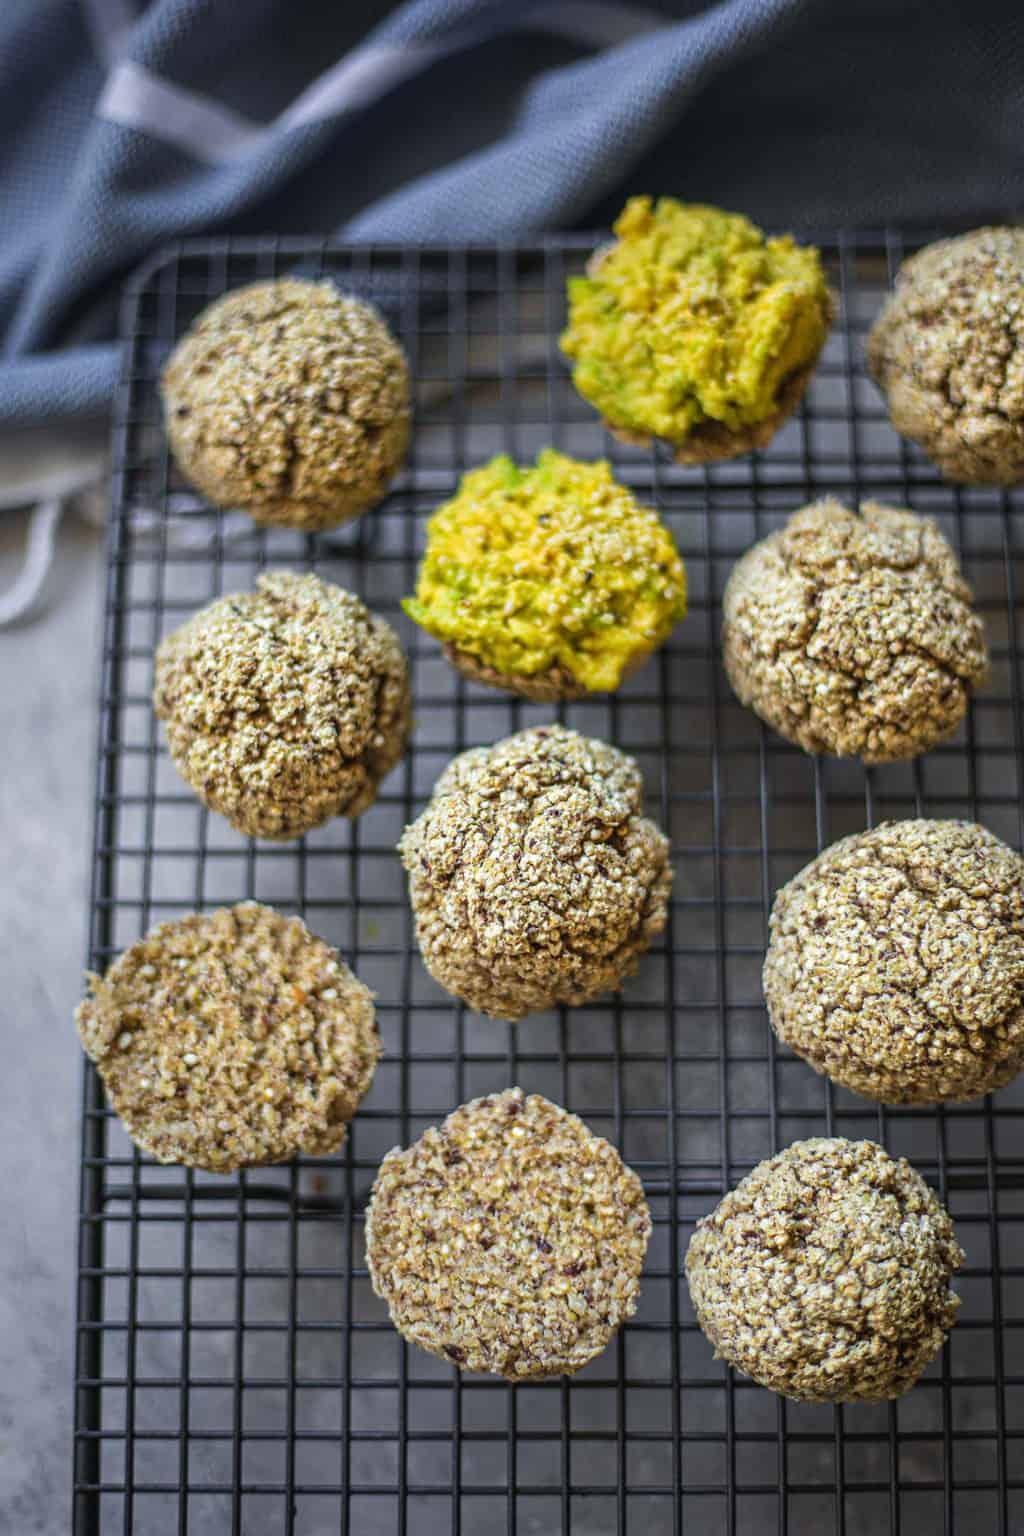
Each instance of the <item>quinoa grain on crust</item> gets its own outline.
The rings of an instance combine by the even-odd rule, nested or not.
[[[275,570],[260,577],[255,592],[227,595],[208,605],[162,642],[156,656],[154,709],[166,723],[169,748],[177,769],[204,803],[246,835],[270,839],[294,838],[336,815],[358,816],[374,801],[379,783],[402,756],[411,722],[408,667],[395,632],[355,596],[312,575]]]
[[[1024,859],[982,827],[960,821],[911,820],[889,823],[845,839],[825,851],[777,893],[771,917],[771,939],[764,967],[764,991],[771,1020],[778,1036],[819,1071],[855,1091],[882,1102],[922,1104],[973,1099],[1008,1083],[1024,1066]]]
[[[600,1352],[635,1309],[651,1221],[640,1181],[606,1140],[591,1133],[580,1119],[539,1096],[515,1088],[461,1106],[407,1150],[393,1149],[381,1164],[366,1215],[366,1253],[373,1289],[388,1305],[392,1321],[405,1338],[467,1370],[486,1371],[517,1381],[574,1373]]]
[[[722,639],[726,671],[737,696],[775,730],[808,752],[859,757],[868,764],[917,756],[951,734],[963,718],[972,692],[985,681],[989,663],[983,627],[951,547],[933,522],[907,511],[864,502],[859,515],[830,497],[795,512],[786,525],[748,550],[732,571],[724,594]]]
[[[315,531],[345,522],[380,500],[405,456],[410,426],[408,369],[402,350],[374,306],[340,293],[333,283],[284,279],[235,289],[206,308],[172,353],[161,378],[166,432],[181,472],[216,506],[242,506],[256,521]]]
[[[561,1004],[578,1005],[619,986],[666,922],[671,873],[668,842],[654,823],[642,816],[642,782],[637,763],[614,747],[554,725],[522,731],[489,748],[476,748],[457,756],[439,780],[428,808],[404,833],[399,849],[407,870],[419,944],[427,968],[441,985],[475,1009],[510,1020]]]
[[[949,1283],[965,1259],[947,1211],[906,1159],[895,1160],[874,1142],[820,1137],[796,1143],[758,1166],[697,1226],[686,1257],[687,1277],[699,1324],[721,1358],[769,1389],[796,1400],[826,1402],[892,1399],[909,1390],[942,1346],[960,1305]]]
[[[324,1156],[341,1148],[349,1122],[370,1085],[380,1050],[372,995],[325,942],[311,934],[301,921],[252,902],[160,924],[128,949],[102,976],[89,975],[89,992],[75,1014],[82,1045],[97,1066],[112,1105],[136,1144],[163,1163],[179,1163],[218,1172],[284,1161],[301,1152]]]
[[[904,262],[897,274],[895,288],[870,333],[867,350],[870,370],[886,399],[893,428],[920,445],[949,481],[1015,484],[1024,480],[1024,228],[988,227],[927,246]]]

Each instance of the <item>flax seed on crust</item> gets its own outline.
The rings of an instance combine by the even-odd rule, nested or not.
[[[1024,859],[983,827],[968,822],[914,819],[884,824],[829,847],[777,893],[771,917],[771,939],[764,966],[764,990],[771,1020],[779,1037],[820,1072],[855,1091],[888,1104],[970,1100],[1008,1083],[1024,1066]]]
[[[156,657],[154,709],[166,723],[170,753],[179,771],[203,802],[246,835],[281,840],[296,837],[336,815],[358,816],[373,802],[379,783],[403,754],[410,724],[409,670],[395,632],[353,595],[310,574],[276,571],[260,576],[255,592],[227,595],[210,604],[162,642]]]
[[[372,997],[329,945],[309,932],[302,921],[249,901],[231,908],[162,923],[133,945],[102,976],[89,976],[89,992],[75,1014],[81,1043],[98,1068],[111,1103],[135,1142],[158,1160],[221,1172],[287,1160],[299,1152],[326,1156],[342,1147],[348,1124],[371,1083],[380,1048]]]
[[[161,380],[166,432],[181,472],[216,506],[243,507],[256,521],[315,531],[347,521],[379,500],[405,456],[410,426],[408,369],[402,350],[374,306],[340,293],[333,283],[284,279],[235,289],[206,308],[171,354]]]
[[[785,527],[752,546],[734,567],[724,593],[722,642],[726,672],[739,699],[782,735],[808,752],[860,757],[866,764],[909,758],[926,751],[953,732],[965,714],[972,694],[987,677],[988,657],[983,627],[953,551],[932,520],[866,501],[858,515],[830,497],[795,512]]]
[[[948,480],[1012,485],[1024,480],[1024,229],[994,226],[930,244],[902,263],[893,291],[868,337],[867,354],[871,373],[885,397],[893,427],[922,447]]]
[[[894,1159],[874,1142],[819,1137],[796,1143],[759,1165],[697,1224],[686,1258],[687,1276],[698,1322],[717,1354],[764,1387],[796,1400],[827,1402],[892,1399],[908,1391],[943,1344],[960,1304],[949,1283],[964,1258],[947,1211],[906,1159]]]
[[[642,815],[642,781],[635,761],[612,746],[554,725],[523,731],[489,748],[472,749],[456,758],[438,781],[429,807],[405,832],[399,847],[407,870],[419,944],[428,971],[449,991],[489,1015],[513,1019],[563,1003],[577,1005],[619,986],[666,922],[671,874],[668,842],[654,823]]]
[[[390,1151],[379,1169],[366,1218],[367,1260],[375,1292],[388,1304],[392,1321],[405,1338],[467,1370],[485,1371],[519,1380],[574,1373],[600,1352],[635,1309],[651,1221],[640,1181],[606,1140],[591,1133],[581,1120],[543,1098],[516,1088],[463,1105],[408,1149]]]

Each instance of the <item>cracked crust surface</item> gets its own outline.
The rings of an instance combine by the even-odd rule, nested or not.
[[[983,628],[953,551],[933,521],[906,511],[864,502],[860,516],[829,497],[794,513],[784,528],[753,546],[736,564],[724,593],[722,638],[726,670],[736,695],[773,728],[808,752],[859,757],[868,764],[915,757],[952,733],[965,714],[971,694],[987,677],[988,657]]]
[[[820,1137],[797,1143],[761,1163],[697,1225],[686,1259],[687,1277],[699,1324],[717,1355],[763,1386],[796,1400],[827,1402],[892,1399],[909,1390],[944,1343],[960,1304],[949,1283],[965,1259],[947,1211],[906,1159],[893,1160],[877,1143]]]
[[[428,808],[406,831],[398,848],[408,873],[418,941],[426,967],[441,985],[474,1008],[496,1017],[514,1019],[561,1004],[578,1005],[619,987],[666,922],[671,875],[668,840],[642,812],[642,780],[635,761],[611,746],[554,725],[522,731],[489,748],[474,749],[457,756],[438,781]]]
[[[339,292],[333,283],[285,279],[238,288],[205,309],[172,353],[161,378],[165,428],[180,471],[215,505],[243,507],[256,521],[314,531],[346,522],[379,500],[406,454],[410,427],[408,370],[404,354],[375,307]]]
[[[270,839],[294,838],[336,815],[358,816],[372,804],[379,784],[403,754],[410,724],[409,670],[395,632],[353,595],[310,574],[274,570],[259,577],[255,591],[218,598],[163,641],[156,654],[154,709],[166,724],[169,749],[177,769],[202,801],[246,835]]]
[[[886,398],[892,424],[898,432],[918,443],[950,481],[1014,484],[1024,479],[1024,229],[989,227],[927,246],[902,264],[894,288],[870,334],[867,349],[869,369]]]
[[[960,821],[912,820],[888,823],[830,847],[780,890],[775,900],[763,980],[769,1014],[777,1035],[816,1069],[849,1088],[881,1102],[923,1104],[974,1099],[1011,1081],[1024,1065],[1024,859],[981,826]]]
[[[372,996],[327,943],[311,934],[301,921],[252,902],[160,924],[127,950],[102,977],[89,975],[89,993],[75,1014],[82,1046],[97,1065],[111,1103],[135,1143],[163,1163],[178,1163],[219,1172],[287,1160],[299,1152],[324,1156],[342,1147],[347,1125],[370,1085],[380,1050]]]
[[[651,1221],[640,1181],[606,1140],[593,1134],[580,1119],[537,1095],[515,1088],[464,1104],[407,1150],[393,1149],[381,1164],[366,1215],[367,1261],[374,1290],[388,1305],[392,1321],[405,1338],[464,1369],[489,1372],[517,1381],[574,1373],[598,1354],[635,1310]]]

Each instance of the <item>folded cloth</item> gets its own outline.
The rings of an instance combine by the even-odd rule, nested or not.
[[[103,414],[115,388],[115,293],[126,272],[166,241],[193,234],[317,231],[359,240],[490,239],[606,219],[628,191],[665,192],[740,208],[772,227],[858,221],[978,221],[1020,203],[1024,84],[1018,65],[1024,17],[1014,0],[730,0],[633,5],[625,0],[413,0],[394,9],[379,2],[331,6],[315,0],[8,0],[0,10],[0,337],[0,426]]]

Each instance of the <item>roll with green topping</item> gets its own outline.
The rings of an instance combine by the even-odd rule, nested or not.
[[[449,659],[469,677],[541,702],[615,690],[665,639],[686,613],[686,573],[673,539],[654,511],[638,504],[630,491],[614,480],[607,462],[582,463],[550,449],[540,453],[534,466],[520,467],[504,454],[464,476],[456,496],[438,509],[430,521],[416,591],[402,606],[416,623],[443,642]]]
[[[575,387],[600,412],[608,429],[622,440],[644,444],[657,437],[672,444],[678,462],[696,464],[735,457],[764,446],[798,406],[826,339],[835,307],[817,250],[785,236],[770,239],[746,218],[704,205],[688,205],[671,198],[631,198],[615,226],[617,241],[595,253],[585,275],[569,279],[569,323],[560,344],[572,362]]]

